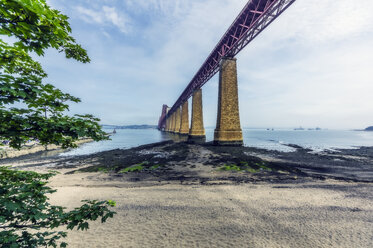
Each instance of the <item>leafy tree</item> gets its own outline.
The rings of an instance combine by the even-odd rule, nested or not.
[[[97,141],[107,138],[98,123],[99,119],[89,115],[79,115],[71,116],[65,115],[69,108],[68,102],[80,102],[80,99],[63,92],[51,85],[43,82],[47,77],[46,73],[38,62],[34,60],[32,56],[43,56],[46,49],[52,48],[64,53],[66,57],[85,63],[90,61],[86,51],[72,38],[68,17],[49,7],[45,0],[0,0],[0,139],[10,140],[10,146],[19,149],[28,139],[38,139],[43,145],[50,144],[60,145],[64,148],[75,146],[74,142],[80,137],[90,137]],[[34,172],[17,171],[4,167],[0,167],[0,247],[18,247],[57,246],[57,241],[66,236],[66,232],[50,230],[64,225],[69,229],[77,228],[83,230],[88,229],[88,220],[95,220],[101,218],[102,223],[115,214],[108,208],[116,204],[111,201],[85,201],[83,205],[67,213],[63,207],[49,205],[47,195],[56,191],[46,186],[49,178],[55,173],[41,174]],[[66,243],[61,242],[60,246],[65,247]]]
[[[98,123],[99,120],[91,115],[81,115],[69,116],[65,114],[69,109],[67,102],[80,102],[80,99],[63,92],[51,85],[43,82],[48,76],[40,64],[32,58],[32,54],[40,56],[44,55],[45,50],[51,48],[56,49],[67,57],[85,63],[91,62],[86,52],[71,35],[71,30],[67,16],[48,6],[45,0],[0,0],[0,138],[10,141],[10,146],[19,149],[28,139],[38,139],[42,145],[53,144],[60,145],[64,148],[75,146],[74,142],[80,137],[90,137],[96,141],[106,139],[105,135]],[[10,37],[8,43],[1,38],[6,36]]]
[[[61,238],[66,237],[67,233],[62,231],[52,231],[52,229],[63,226],[73,230],[76,226],[78,230],[87,230],[89,227],[88,220],[96,220],[100,217],[102,223],[116,214],[108,208],[115,206],[115,202],[111,201],[87,201],[80,207],[68,212],[62,207],[58,206],[54,206],[49,203],[46,194],[50,194],[56,191],[47,186],[48,179],[56,173],[41,174],[29,171],[17,171],[4,167],[0,167],[0,247],[26,247],[51,246],[56,247]],[[60,241],[60,247],[67,247],[66,243]]]

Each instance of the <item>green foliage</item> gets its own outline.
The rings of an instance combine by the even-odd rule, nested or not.
[[[157,164],[152,166],[151,165],[150,170],[155,170],[161,167],[162,165]]]
[[[260,170],[267,171],[274,171],[272,169],[262,164],[257,165],[259,166]]]
[[[108,138],[98,125],[99,120],[91,115],[81,115],[69,116],[65,114],[69,109],[68,101],[78,103],[80,99],[63,92],[52,85],[42,81],[48,77],[39,62],[33,60],[32,53],[42,57],[46,49],[53,48],[65,54],[66,58],[88,63],[90,60],[86,52],[75,40],[70,34],[71,30],[68,17],[49,7],[45,0],[0,0],[0,139],[10,140],[10,146],[19,149],[28,139],[38,139],[42,145],[53,144],[60,145],[64,148],[75,146],[74,142],[81,137],[89,137],[96,141]],[[69,229],[87,230],[89,226],[87,221],[100,219],[104,222],[115,214],[108,208],[116,205],[114,201],[87,201],[80,207],[66,213],[64,207],[49,205],[47,195],[56,191],[46,186],[49,179],[55,173],[41,174],[34,172],[17,171],[4,167],[0,167],[0,247],[27,247],[50,246],[56,247],[59,240],[66,236],[66,232],[51,230],[64,225]],[[11,42],[4,42],[3,36],[8,36]],[[64,247],[68,244],[61,242],[59,246]]]
[[[139,172],[143,170],[145,168],[141,165],[134,165],[129,167],[128,167],[119,171],[119,173],[137,172]]]
[[[149,161],[145,161],[138,164],[138,165],[142,166],[146,166],[150,164]]]
[[[75,173],[86,172],[97,172],[108,173],[112,172],[123,173],[134,172],[147,171],[151,171],[156,170],[164,166],[165,165],[157,164],[153,164],[147,161],[145,161],[140,163],[132,165],[113,165],[109,166],[103,165],[96,165],[88,167],[81,168],[75,171],[69,173],[71,173],[71,174]]]
[[[51,144],[60,145],[64,148],[75,146],[74,142],[80,137],[90,137],[96,141],[108,138],[98,124],[99,119],[89,115],[76,115],[72,117],[65,114],[69,109],[68,101],[78,103],[80,99],[63,92],[52,85],[43,82],[47,77],[46,73],[38,62],[33,60],[30,54],[34,53],[40,56],[44,55],[44,51],[49,48],[53,48],[65,54],[66,58],[71,58],[84,63],[91,62],[86,52],[75,40],[70,34],[71,30],[68,17],[49,7],[44,0],[0,0],[0,36],[8,36],[15,40],[14,42],[6,42],[0,38],[0,139],[10,140],[10,146],[19,149],[28,139],[39,139],[42,145]]]
[[[109,171],[109,169],[107,168],[99,167],[98,170],[98,172],[108,173]]]
[[[66,237],[67,233],[62,231],[51,231],[58,227],[65,226],[69,229],[86,230],[90,227],[87,221],[100,219],[102,223],[115,214],[109,207],[115,207],[115,201],[91,201],[85,200],[83,205],[67,213],[63,207],[51,205],[48,201],[47,195],[56,191],[47,186],[48,180],[56,173],[41,174],[29,171],[22,171],[12,170],[6,167],[0,167],[0,247],[28,247],[49,246],[56,247],[59,241],[61,247],[66,247],[66,243],[60,241],[61,238]]]
[[[234,164],[226,164],[222,167],[218,169],[220,170],[225,171],[241,171],[241,168],[238,166]]]
[[[144,171],[150,171],[155,170],[161,167],[162,167],[162,165],[156,164],[151,165],[148,161],[144,161],[144,162],[130,166],[126,168],[119,170],[118,174],[119,173],[137,172]]]
[[[248,162],[241,161],[238,165],[236,164],[227,164],[218,169],[222,171],[244,171],[252,173],[256,173],[262,171],[272,171],[272,169],[266,166],[265,163],[261,162],[262,163],[254,163],[251,167]]]

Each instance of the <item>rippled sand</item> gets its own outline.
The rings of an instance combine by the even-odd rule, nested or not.
[[[267,183],[253,184],[249,183],[236,185],[182,185],[175,183],[144,187],[140,183],[129,186],[123,182],[107,181],[106,175],[95,173],[83,173],[71,175],[58,175],[52,181],[51,185],[58,190],[51,198],[52,203],[72,208],[78,206],[81,199],[111,199],[117,201],[116,216],[104,224],[97,222],[91,223],[89,231],[70,231],[67,240],[69,247],[373,247],[373,183],[353,183],[330,180],[285,184],[273,184]]]

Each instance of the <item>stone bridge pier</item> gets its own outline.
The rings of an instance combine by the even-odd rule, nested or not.
[[[219,145],[236,145],[240,146],[243,145],[243,140],[242,131],[240,123],[239,111],[238,92],[237,73],[236,58],[230,58],[226,57],[222,59],[220,64],[219,83],[218,106],[217,117],[217,121],[216,128],[214,134],[214,144]]]
[[[181,118],[180,131],[180,135],[188,135],[189,133],[189,118],[188,105],[188,101],[187,101],[185,102],[184,102],[181,108]]]
[[[218,107],[216,127],[214,133],[214,144],[224,146],[239,146],[243,145],[243,140],[242,131],[240,123],[238,95],[237,68],[237,58],[223,57],[220,63],[219,82]],[[192,143],[198,143],[205,142],[206,136],[203,121],[202,89],[201,88],[194,91],[192,99],[191,125],[189,129],[189,122],[188,101],[184,102],[181,107],[178,107],[166,120],[166,131],[182,135],[188,135],[188,141]]]
[[[205,135],[205,131],[203,121],[203,115],[202,94],[202,89],[198,89],[193,93],[192,100],[192,112],[191,123],[191,127],[189,132],[188,141],[193,143],[194,142],[196,143],[205,142],[206,138]]]

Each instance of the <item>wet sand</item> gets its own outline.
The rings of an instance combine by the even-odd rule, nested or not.
[[[53,178],[50,185],[58,191],[50,197],[52,203],[70,208],[77,207],[82,199],[111,199],[117,202],[115,210],[118,214],[106,223],[92,222],[88,231],[70,231],[67,240],[69,247],[371,247],[373,243],[373,182],[370,174],[373,168],[371,149],[347,150],[335,154],[329,153],[313,155],[301,148],[295,153],[281,153],[255,149],[236,149],[169,143],[163,143],[126,150],[116,150],[93,155],[70,158],[49,157],[39,158],[30,156],[15,160],[0,160],[2,164],[12,164],[19,168],[43,172],[51,168],[56,169],[61,173]],[[243,160],[254,164],[263,161],[271,171],[244,172],[224,171],[218,169],[226,163],[237,163]],[[163,165],[155,170],[119,174],[119,170],[146,160],[149,167],[157,163]],[[106,166],[108,170],[97,172],[102,166]]]

